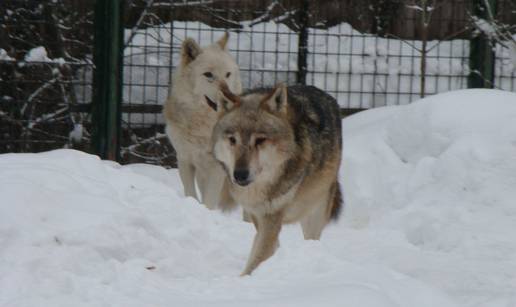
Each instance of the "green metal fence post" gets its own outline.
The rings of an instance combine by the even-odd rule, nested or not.
[[[95,4],[95,28],[94,33],[95,37],[94,52],[94,63],[95,67],[94,71],[93,94],[92,113],[93,135],[92,143],[94,152],[104,159],[119,160],[120,155],[119,144],[120,136],[122,85],[123,34],[122,16],[123,0],[97,0]]]
[[[494,84],[495,50],[490,41],[490,38],[483,34],[480,34],[470,40],[470,52],[469,61],[470,73],[468,77],[468,88],[493,88]],[[479,18],[488,21],[490,20],[489,11],[492,13],[492,17],[496,15],[496,0],[473,0],[473,14]]]
[[[298,69],[296,77],[296,83],[304,85],[306,84],[307,67],[308,45],[308,36],[309,32],[308,28],[309,8],[309,0],[302,0],[299,13],[299,24],[300,26],[299,31],[298,50],[297,67]]]

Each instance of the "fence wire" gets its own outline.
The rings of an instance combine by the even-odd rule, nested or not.
[[[229,50],[240,66],[243,87],[271,86],[279,82],[312,84],[333,95],[344,110],[353,111],[389,105],[407,104],[421,97],[451,90],[467,88],[471,55],[470,40],[475,35],[489,35],[489,29],[478,29],[472,21],[471,7],[479,0],[333,1],[224,1],[126,0],[123,64],[122,162],[142,162],[165,165],[175,165],[174,151],[164,135],[164,121],[160,111],[168,95],[172,75],[178,63],[181,43],[186,37],[193,37],[201,46],[213,43],[226,31],[230,31]],[[0,152],[35,152],[63,147],[88,150],[90,144],[92,91],[93,1],[63,0],[8,0],[0,3],[0,95]],[[516,91],[516,43],[490,37],[495,55],[493,88]],[[510,37],[514,42],[516,4],[509,0],[497,0],[496,20],[505,25]],[[303,26],[303,15],[308,19]]]

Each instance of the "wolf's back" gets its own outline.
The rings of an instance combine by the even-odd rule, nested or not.
[[[300,130],[298,124],[310,130],[314,134],[322,133],[323,138],[329,137],[337,141],[339,149],[341,146],[341,127],[340,110],[336,100],[331,96],[317,87],[300,85],[295,85],[287,87],[287,99],[291,110],[290,119],[294,130]],[[260,93],[262,94],[271,92],[272,88],[256,88],[244,92],[243,96],[255,93]]]
[[[341,126],[340,109],[335,99],[323,91],[313,86],[293,86],[288,88],[288,100],[292,110],[296,115],[292,122],[297,139],[302,143],[306,140],[309,140],[309,144],[299,144],[303,147],[311,149],[312,157],[308,170],[309,173],[316,172],[316,170],[333,168],[329,165],[333,165],[338,173],[340,165],[342,147]],[[340,213],[342,205],[342,194],[337,173],[335,181],[332,185],[330,192],[329,214],[330,218],[336,220]]]
[[[342,145],[341,132],[341,123],[339,106],[334,98],[325,92],[313,86],[292,86],[288,88],[288,101],[294,116],[291,121],[295,131],[299,133],[299,138],[309,138],[312,148],[315,160],[323,163],[324,156],[334,152],[340,154]]]

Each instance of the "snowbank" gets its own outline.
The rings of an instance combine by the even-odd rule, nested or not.
[[[318,242],[304,241],[298,225],[286,226],[281,236],[281,248],[250,277],[237,277],[245,263],[254,233],[252,225],[242,222],[238,213],[227,215],[207,210],[192,199],[184,198],[176,171],[145,165],[120,166],[77,151],[61,150],[38,154],[7,154],[0,157],[0,306],[376,306],[440,306],[513,306],[516,301],[516,204],[516,94],[484,90],[467,90],[438,95],[408,106],[381,108],[357,114],[343,121],[344,151],[341,183],[344,187],[346,206],[339,222],[330,226]]]
[[[170,181],[170,172],[160,168],[147,166],[123,167],[77,151],[60,150],[41,154],[4,154],[0,160],[0,192],[2,196],[0,207],[0,290],[0,306],[264,306],[315,306],[342,306],[343,301],[350,301],[362,306],[452,306],[439,292],[403,275],[381,267],[365,267],[333,257],[320,242],[303,242],[299,230],[289,233],[282,249],[274,259],[256,271],[255,276],[243,278],[237,277],[245,263],[254,232],[253,227],[236,218],[209,211],[191,199],[183,198],[175,191],[181,189],[177,181],[174,188],[160,181]],[[137,173],[152,175],[153,180]]]
[[[347,206],[342,222],[357,230],[345,233],[343,241],[348,243],[338,255],[350,254],[367,263],[377,262],[445,290],[467,306],[514,306],[516,299],[516,186],[516,93],[490,90],[462,90],[433,96],[407,106],[384,108],[363,112],[344,120],[343,184]]]

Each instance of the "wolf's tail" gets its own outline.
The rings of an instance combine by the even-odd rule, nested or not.
[[[331,189],[333,193],[333,197],[331,201],[330,218],[332,220],[338,220],[340,214],[342,210],[342,195],[340,185],[338,181],[336,180],[333,184]]]

